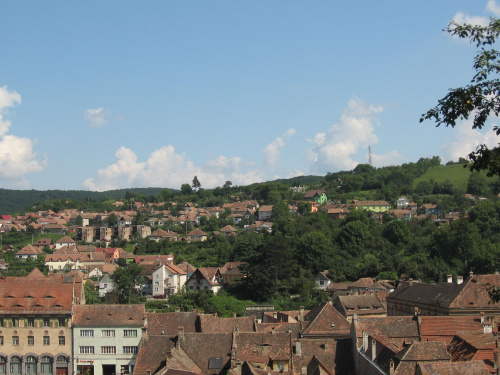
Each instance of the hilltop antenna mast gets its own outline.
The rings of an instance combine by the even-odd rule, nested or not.
[[[372,165],[372,150],[371,146],[368,146],[368,153],[369,151],[368,158],[368,162],[371,167]]]

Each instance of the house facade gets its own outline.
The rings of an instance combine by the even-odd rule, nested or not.
[[[186,290],[191,291],[212,290],[215,295],[222,287],[222,278],[218,268],[208,267],[203,268],[198,268],[191,276],[186,283]]]
[[[132,374],[142,336],[142,329],[145,324],[145,305],[81,305],[75,306],[73,318],[73,349],[74,353],[73,370],[75,374],[83,375]]]
[[[72,307],[85,302],[81,278],[73,277],[64,277],[57,275],[45,276],[38,269],[34,269],[27,277],[8,277],[0,279],[0,320],[1,324],[0,343],[0,374],[30,374],[65,375],[72,374],[71,364],[72,360]]]
[[[181,291],[185,284],[187,279],[186,272],[172,264],[170,265],[164,265],[162,266],[152,273],[153,285],[152,284],[153,292],[153,296],[165,295],[166,296],[171,295],[177,293]]]

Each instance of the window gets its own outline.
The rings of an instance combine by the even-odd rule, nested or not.
[[[83,337],[94,337],[94,331],[92,330],[80,330],[80,336]]]
[[[25,360],[25,374],[32,375],[36,374],[36,358],[33,356],[27,356]]]
[[[64,346],[65,344],[65,336],[60,336],[59,335],[58,340],[60,346]]]
[[[32,346],[33,344],[34,346],[34,336],[28,336],[28,341],[27,339],[28,345]]]
[[[50,337],[48,336],[43,336],[43,345],[45,346],[50,345]]]
[[[64,327],[65,325],[65,318],[58,318],[58,326],[60,327]]]
[[[41,373],[45,375],[51,375],[52,373],[52,358],[49,356],[42,356],[41,361]]]
[[[136,354],[138,351],[138,347],[136,346],[123,346],[123,353],[126,354]]]
[[[0,356],[0,374],[4,375],[5,373],[6,375],[7,367],[6,369],[7,358],[3,356]]]
[[[18,327],[19,325],[18,318],[13,318],[12,321],[12,327]]]
[[[27,326],[30,327],[35,327],[35,319],[33,318],[28,318],[27,321]]]
[[[21,358],[17,356],[13,356],[10,360],[10,374],[21,374]]]
[[[92,346],[80,346],[79,349],[80,349],[79,352],[81,354],[94,354],[94,347]]]
[[[137,337],[137,330],[124,330],[124,335],[122,336],[127,337]]]
[[[102,346],[101,349],[101,354],[116,354],[116,347],[114,346]]]
[[[160,288],[156,287],[154,288],[155,292],[159,291],[159,289]]]
[[[43,321],[43,326],[45,327],[49,327],[50,325],[50,319],[48,318],[44,318]]]
[[[102,330],[102,337],[115,337],[115,330]]]
[[[12,336],[12,345],[16,346],[19,345],[19,336]]]

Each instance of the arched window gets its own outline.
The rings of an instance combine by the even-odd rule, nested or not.
[[[7,364],[7,358],[3,356],[0,356],[0,374],[3,375],[7,373],[6,362]]]
[[[44,375],[52,375],[52,359],[50,356],[44,355],[46,356],[42,356],[41,361],[41,373]]]
[[[12,356],[10,360],[10,374],[14,375],[18,375],[21,374],[21,358],[18,356]]]
[[[36,359],[35,357],[30,355],[26,357],[25,370],[25,374],[30,375],[35,375],[36,373]]]

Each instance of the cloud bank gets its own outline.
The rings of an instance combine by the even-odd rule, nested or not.
[[[278,162],[279,157],[282,150],[286,146],[286,141],[296,133],[296,131],[294,128],[290,128],[280,137],[278,137],[272,142],[265,147],[262,151],[265,158],[265,162],[266,166],[271,168],[275,168]]]
[[[347,107],[342,114],[339,121],[335,124],[325,133],[317,133],[309,142],[313,144],[313,148],[309,150],[308,157],[312,170],[322,173],[339,170],[351,170],[357,166],[360,162],[355,159],[357,153],[361,150],[378,143],[378,138],[375,132],[374,124],[377,122],[377,115],[383,112],[384,107],[369,104],[354,96],[348,103]],[[396,163],[403,158],[395,151],[391,151],[384,155],[373,155],[374,164],[378,166]],[[366,162],[366,157],[362,162]]]
[[[6,86],[0,87],[0,181],[13,188],[28,188],[29,184],[25,177],[26,173],[39,172],[46,168],[48,160],[44,159],[39,160],[33,150],[34,142],[30,139],[7,134],[11,126],[11,122],[5,119],[8,109],[16,105],[21,103],[21,96],[17,92],[8,90]]]
[[[122,147],[115,152],[116,162],[104,168],[97,171],[97,177],[85,179],[84,187],[94,191],[102,191],[127,187],[159,187],[166,186],[178,189],[184,183],[190,183],[196,174],[203,188],[212,188],[223,185],[228,180],[232,181],[233,185],[245,185],[264,180],[263,176],[253,168],[252,164],[243,165],[239,157],[230,158],[223,156],[210,160],[204,166],[197,166],[183,154],[177,153],[172,145],[153,151],[145,162],[139,162],[136,154],[130,148]]]

